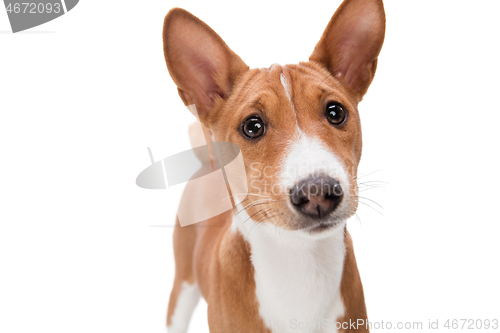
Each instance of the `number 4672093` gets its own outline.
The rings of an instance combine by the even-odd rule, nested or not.
[[[43,13],[55,13],[57,14],[61,12],[61,4],[59,3],[9,3],[5,10],[9,13],[17,13],[15,14],[22,13],[32,14]]]

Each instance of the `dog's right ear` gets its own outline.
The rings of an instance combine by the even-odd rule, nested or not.
[[[209,26],[190,13],[180,8],[174,8],[165,16],[163,31],[164,54],[169,72],[178,88],[179,94],[185,105],[195,104],[201,121],[203,121],[218,98],[226,99],[233,88],[236,77],[249,68],[225,43]]]

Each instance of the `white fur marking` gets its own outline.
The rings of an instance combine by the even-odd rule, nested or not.
[[[287,97],[290,102],[291,103],[292,103],[291,96],[291,92],[289,84],[287,79],[283,73],[280,74],[280,79],[282,86],[283,86]]]
[[[340,205],[336,208],[332,215],[332,219],[345,219],[349,218],[354,207],[355,200],[351,197],[349,174],[337,157],[322,144],[319,140],[309,137],[301,131],[300,131],[287,150],[285,159],[282,165],[281,182],[281,187],[285,189],[290,189],[299,181],[310,176],[319,175],[326,175],[335,179],[339,182],[343,192],[344,198]]]
[[[293,110],[297,126],[298,128],[298,123],[297,116],[294,104],[293,103],[291,97],[291,88],[289,83],[288,80],[284,74],[285,73],[281,73],[280,76],[280,81],[282,85],[284,88],[287,98],[289,101]]]
[[[189,323],[193,312],[200,298],[200,294],[199,289],[195,282],[192,286],[186,282],[182,282],[181,290],[178,296],[177,301],[174,312],[171,319],[171,325],[167,327],[167,333],[186,333],[188,329]]]
[[[306,333],[317,332],[313,329],[298,329],[298,323],[315,323],[329,320],[330,325],[334,326],[337,319],[344,315],[344,306],[341,298],[340,287],[345,254],[344,237],[343,233],[345,222],[341,222],[335,227],[335,231],[324,238],[304,237],[303,232],[284,230],[268,223],[258,223],[249,218],[248,213],[244,211],[233,218],[233,224],[240,231],[251,246],[251,258],[255,271],[256,294],[260,306],[259,311],[260,315],[269,329],[273,332],[280,333],[300,331]]]

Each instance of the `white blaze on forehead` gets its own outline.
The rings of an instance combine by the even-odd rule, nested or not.
[[[318,139],[310,137],[300,131],[297,137],[287,150],[282,166],[281,177],[281,186],[287,189],[291,188],[298,182],[303,179],[313,176],[325,175],[336,179],[340,184],[344,192],[344,195],[349,194],[349,174],[338,158],[333,153],[326,149],[322,143]]]
[[[290,102],[293,105],[291,98],[291,91],[290,86],[288,80],[285,75],[286,74],[282,73],[280,75],[280,79],[282,86],[283,86],[287,97]]]
[[[296,121],[297,126],[298,128],[298,124],[297,117],[295,107],[292,101],[291,96],[291,87],[287,78],[285,74],[281,72],[280,77],[280,81],[285,91],[285,93],[289,102],[290,102]]]

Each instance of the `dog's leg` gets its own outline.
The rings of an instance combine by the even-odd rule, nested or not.
[[[196,229],[192,226],[180,227],[178,219],[174,233],[174,251],[176,270],[174,285],[170,297],[167,316],[167,329],[168,333],[186,333],[188,328],[191,317],[200,297],[200,292],[194,276],[193,267],[193,253],[196,237]]]
[[[186,333],[187,331],[192,314],[200,298],[200,293],[196,283],[190,284],[185,281],[176,281],[170,297],[169,306],[169,314],[167,318],[167,324],[168,322],[167,331],[169,333]]]

